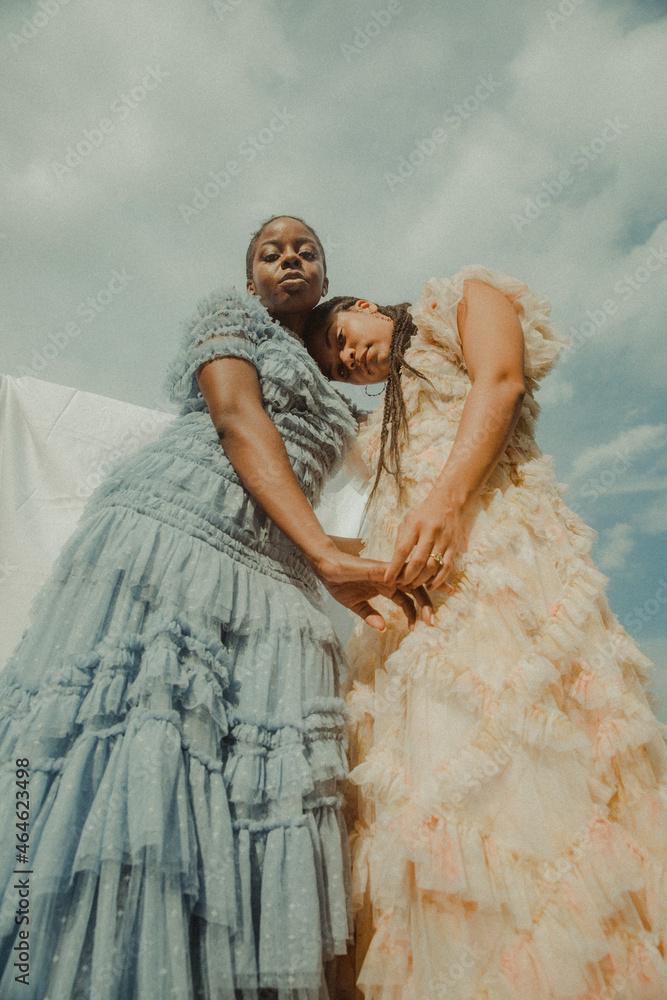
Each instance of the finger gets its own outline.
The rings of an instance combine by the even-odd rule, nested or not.
[[[367,602],[364,601],[350,608],[365,621],[367,625],[379,632],[384,632],[386,629],[386,624],[382,615]]]
[[[409,556],[417,540],[417,534],[416,529],[413,529],[403,536],[400,532],[389,566],[386,571],[384,578],[384,582],[388,584],[393,584]]]
[[[428,585],[428,591],[441,590],[446,589],[447,585],[446,582],[451,572],[453,560],[453,556],[449,557],[445,556],[443,563],[439,571]],[[449,587],[450,592],[454,592],[454,588],[450,586]]]
[[[417,577],[409,584],[405,580],[402,572],[397,579],[397,587],[408,589],[412,592],[417,588],[429,583],[436,575],[439,571],[439,565],[430,556],[424,567]]]
[[[433,547],[433,541],[429,539],[425,539],[421,541],[404,568],[401,578],[405,585],[413,585],[424,569],[431,554]]]
[[[411,595],[419,608],[422,620],[428,624],[433,626],[433,609],[431,600],[425,588],[421,586],[412,591]]]
[[[408,620],[408,626],[411,631],[414,630],[416,619],[416,612],[415,603],[407,594],[399,590],[394,593],[390,599],[396,605],[403,610]]]
[[[387,568],[387,563],[378,560],[368,559],[364,557],[360,557],[355,560],[354,569],[349,572],[350,581],[355,580],[361,580],[376,583],[383,583]]]

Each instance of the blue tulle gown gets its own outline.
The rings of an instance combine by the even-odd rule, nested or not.
[[[351,932],[347,837],[340,811],[339,783],[346,773],[343,705],[337,687],[344,654],[320,602],[317,580],[302,556],[245,491],[221,447],[194,374],[201,361],[222,355],[246,359],[258,370],[266,410],[282,434],[299,482],[312,504],[353,439],[357,423],[349,404],[325,381],[299,341],[276,323],[256,298],[231,291],[202,301],[167,378],[182,415],[154,442],[122,461],[94,494],[33,607],[31,624],[0,677],[0,997],[4,1000],[232,1000],[266,995],[299,1000],[326,997],[322,964],[344,951]],[[29,806],[28,850],[17,849],[19,818]],[[28,763],[17,812],[17,759]],[[29,982],[16,980],[28,954]]]

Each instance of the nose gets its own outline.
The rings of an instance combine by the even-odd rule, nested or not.
[[[293,249],[289,248],[284,251],[281,263],[281,268],[285,270],[297,269],[301,267],[301,261],[299,256]]]
[[[340,353],[341,361],[352,371],[356,366],[356,354],[354,348],[350,345],[346,343]]]

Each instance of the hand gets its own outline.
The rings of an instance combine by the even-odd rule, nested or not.
[[[409,595],[402,588],[385,584],[383,580],[387,566],[381,562],[338,553],[334,556],[321,560],[314,569],[328,592],[340,603],[364,619],[368,625],[381,632],[386,628],[384,618],[368,601],[379,595],[387,597],[405,613],[410,630],[414,630],[418,610],[422,620],[432,625],[432,603],[423,587],[415,587]]]
[[[408,589],[426,586],[428,590],[453,589],[446,584],[455,557],[464,547],[462,508],[447,503],[432,492],[424,501],[409,511],[399,526],[394,552],[384,578],[386,584]],[[438,563],[432,556],[434,552],[442,555],[442,564]]]

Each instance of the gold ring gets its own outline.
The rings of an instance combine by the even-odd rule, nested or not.
[[[442,566],[444,561],[443,554],[432,552],[430,557],[433,558],[436,563]]]

